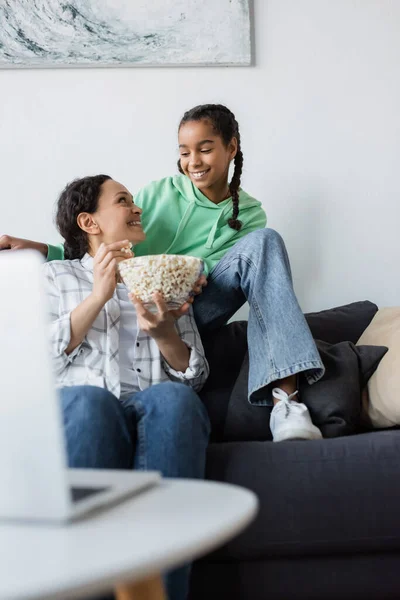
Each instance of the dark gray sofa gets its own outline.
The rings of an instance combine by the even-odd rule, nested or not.
[[[275,444],[270,441],[227,441],[233,392],[246,352],[246,322],[232,323],[204,341],[210,363],[220,366],[212,374],[202,394],[210,415],[213,429],[207,464],[207,479],[237,484],[253,490],[260,499],[260,513],[246,531],[222,548],[195,563],[192,574],[190,600],[328,600],[332,599],[379,600],[400,599],[400,430],[369,431],[361,427],[356,435],[310,442],[297,441]],[[306,316],[314,337],[334,344],[346,340],[356,342],[375,314],[377,306],[370,302],[361,302]],[[250,406],[253,413],[243,412],[243,419],[254,419],[255,411],[268,410]]]

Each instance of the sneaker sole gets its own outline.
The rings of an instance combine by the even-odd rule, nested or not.
[[[322,434],[316,426],[314,431],[310,431],[309,429],[299,429],[295,430],[291,429],[285,430],[280,431],[278,435],[273,437],[273,442],[277,442],[295,440],[315,440],[322,439]]]

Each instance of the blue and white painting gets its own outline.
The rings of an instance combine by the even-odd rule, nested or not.
[[[251,58],[249,0],[0,0],[0,68],[78,66],[168,66],[191,65],[250,65]]]

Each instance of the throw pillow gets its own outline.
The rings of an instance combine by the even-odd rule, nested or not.
[[[368,419],[374,427],[383,428],[400,425],[400,307],[380,309],[368,327],[359,339],[358,344],[376,344],[388,346],[389,351],[368,383],[368,400],[365,404]]]
[[[361,394],[363,388],[388,349],[376,346],[356,346],[350,342],[341,342],[336,345],[317,340],[317,346],[326,369],[324,377],[312,385],[308,385],[304,378],[300,378],[300,398],[308,407],[314,423],[320,428],[324,437],[335,437],[352,434],[357,431],[361,424]],[[242,367],[232,392],[225,423],[224,441],[272,440],[269,428],[269,416],[272,408],[255,406],[249,403],[247,397],[248,369],[248,354],[243,361]]]
[[[301,377],[300,392],[300,397],[309,409],[314,424],[319,427],[324,438],[337,437],[356,433],[361,425],[361,401],[362,391],[381,360],[387,351],[386,347],[371,345],[356,346],[351,342],[341,342],[337,344],[331,344],[317,340],[317,346],[326,370],[324,377],[313,385],[308,385]]]
[[[369,301],[354,302],[349,304],[318,312],[305,314],[305,317],[312,333],[314,339],[323,340],[332,344],[338,343],[342,341],[349,341],[356,343],[360,336],[370,323],[378,310],[377,305]]]

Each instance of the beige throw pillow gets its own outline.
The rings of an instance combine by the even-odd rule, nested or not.
[[[377,369],[368,382],[369,400],[365,404],[367,416],[374,427],[391,427],[400,424],[400,307],[379,309],[371,322],[358,341],[356,345],[372,345],[387,346],[389,350],[381,361]]]

